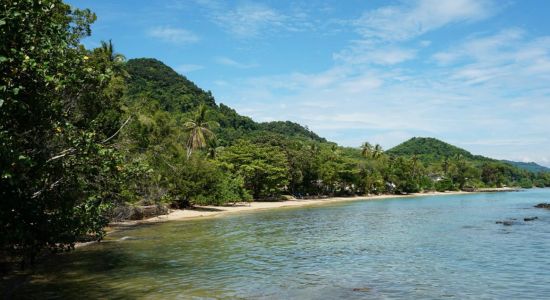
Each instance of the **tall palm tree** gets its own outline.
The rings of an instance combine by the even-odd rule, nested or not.
[[[379,158],[383,153],[383,148],[378,144],[377,143],[372,151],[372,157],[375,159]]]
[[[361,146],[361,152],[362,156],[366,157],[370,157],[372,155],[373,151],[373,146],[368,142],[364,142]]]
[[[193,118],[187,120],[184,124],[184,129],[188,134],[188,139],[186,144],[187,150],[187,158],[189,158],[194,150],[201,149],[206,147],[209,140],[215,138],[214,134],[211,130],[215,127],[219,126],[217,122],[207,120],[207,107],[202,103],[198,108]]]
[[[412,169],[413,175],[413,179],[415,179],[417,178],[418,164],[419,158],[417,154],[415,154],[411,157]]]
[[[443,161],[442,164],[443,169],[445,177],[446,176],[448,175],[449,162],[449,158],[450,157],[446,156]]]
[[[100,50],[104,55],[105,58],[109,61],[113,63],[120,63],[125,61],[125,56],[119,53],[115,53],[114,47],[111,40],[107,41],[109,42],[101,41],[101,45]]]
[[[98,51],[100,55],[99,57],[105,65],[104,66],[105,70],[111,67],[115,74],[121,75],[124,77],[129,77],[124,67],[124,63],[126,59],[124,55],[115,52],[114,46],[111,40],[107,41],[109,42],[101,41],[101,46],[93,51]]]

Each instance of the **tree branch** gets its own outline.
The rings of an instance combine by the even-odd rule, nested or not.
[[[131,119],[132,117],[130,116],[114,134],[101,142],[103,144],[114,138],[123,128]]]

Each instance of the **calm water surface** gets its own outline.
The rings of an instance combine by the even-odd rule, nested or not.
[[[550,202],[550,190],[536,189],[517,193],[493,193],[350,202],[316,207],[284,209],[234,215],[220,218],[159,224],[132,229],[110,235],[105,242],[80,249],[43,266],[33,283],[19,287],[17,297],[87,299],[187,299],[191,298],[302,299],[336,299],[340,298],[381,299],[410,298],[433,299],[550,299],[550,211],[532,208],[536,203]],[[494,221],[517,218],[515,225],[504,226]],[[524,223],[523,218],[537,216],[538,220]]]

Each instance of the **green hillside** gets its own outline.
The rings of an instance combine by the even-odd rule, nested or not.
[[[460,156],[464,159],[474,161],[493,161],[495,160],[478,155],[474,155],[466,150],[452,145],[435,138],[425,137],[414,137],[388,150],[386,153],[391,155],[402,156],[407,156],[409,157],[415,155],[423,162],[428,163],[439,161],[453,157]]]
[[[142,110],[147,109],[149,113],[158,110],[169,112],[173,116],[179,115],[183,117],[192,112],[202,103],[210,109],[210,119],[217,122],[220,126],[215,131],[220,145],[227,145],[236,140],[248,136],[260,135],[264,132],[279,134],[306,139],[310,139],[322,142],[327,141],[313,132],[297,123],[280,121],[261,123],[257,123],[248,117],[239,115],[235,110],[223,104],[217,104],[211,92],[201,89],[192,82],[158,60],[150,58],[130,59],[126,64],[128,91],[126,97],[129,106],[133,106]]]
[[[414,155],[423,155],[432,157],[438,159],[460,155],[467,158],[473,158],[473,156],[470,152],[434,138],[426,137],[414,137],[388,150],[387,153],[394,155],[405,155],[409,156]]]
[[[509,164],[516,167],[530,172],[537,173],[546,173],[550,172],[550,168],[545,167],[540,165],[533,162],[527,162],[529,163],[523,162],[519,162],[506,160],[502,160],[502,162]]]

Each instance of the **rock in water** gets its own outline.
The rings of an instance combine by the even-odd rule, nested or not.
[[[528,217],[524,218],[524,220],[525,222],[537,220],[539,218],[537,217]]]
[[[550,203],[540,203],[534,206],[535,208],[539,208],[550,209]]]
[[[514,221],[510,220],[504,220],[502,221],[496,221],[496,224],[501,224],[506,226],[510,226],[514,224]]]

